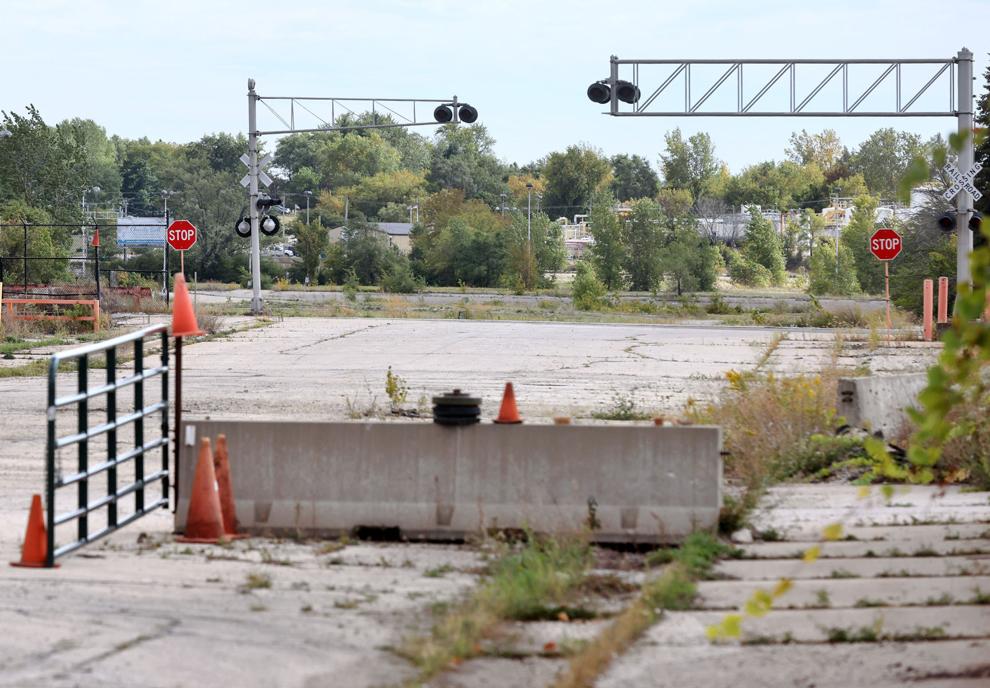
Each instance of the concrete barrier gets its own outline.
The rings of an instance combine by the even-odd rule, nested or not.
[[[907,420],[906,408],[918,407],[918,396],[927,384],[927,373],[847,378],[840,378],[838,382],[837,412],[852,426],[865,428],[872,431],[882,431],[885,438],[890,439],[900,432]]]
[[[176,512],[176,531],[183,531],[196,455],[195,444],[200,436],[227,435],[234,493],[240,526],[249,532],[336,535],[362,527],[399,528],[405,537],[454,540],[490,528],[531,528],[539,532],[574,532],[595,520],[594,539],[604,542],[674,542],[695,530],[716,528],[721,501],[721,430],[717,427],[494,425],[444,427],[429,423],[187,421],[181,429],[179,501]]]

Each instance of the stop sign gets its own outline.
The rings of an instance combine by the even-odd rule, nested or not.
[[[170,224],[167,230],[167,243],[174,249],[180,251],[185,251],[192,247],[197,241],[197,229],[193,224],[186,220],[176,220]]]
[[[882,228],[875,231],[871,237],[869,246],[872,254],[878,259],[882,261],[886,261],[893,260],[901,252],[902,246],[902,240],[900,235],[892,229],[886,228]]]

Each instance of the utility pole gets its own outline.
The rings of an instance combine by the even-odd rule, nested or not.
[[[248,103],[249,135],[248,139],[249,171],[249,213],[251,232],[251,254],[252,290],[251,313],[259,316],[262,312],[261,283],[259,213],[257,208],[259,179],[258,170],[257,98],[254,78],[248,78]]]
[[[531,207],[533,183],[527,183],[528,206],[527,213],[527,241],[531,249]]]
[[[312,195],[312,191],[307,190],[303,192],[306,197],[306,221],[307,227],[310,223],[310,199]]]
[[[963,142],[957,166],[963,174],[973,166],[975,158],[975,148],[973,130],[973,53],[965,47],[957,53],[958,90],[958,132]],[[969,255],[973,248],[973,234],[968,227],[973,205],[973,198],[969,191],[964,187],[956,197],[957,259],[957,286],[971,283]]]

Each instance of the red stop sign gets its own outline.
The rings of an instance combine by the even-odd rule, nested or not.
[[[869,245],[871,253],[878,259],[882,261],[886,261],[893,260],[901,252],[902,246],[902,241],[901,237],[895,230],[887,228],[882,228],[875,231],[871,237]]]
[[[197,241],[197,229],[193,224],[186,220],[176,220],[169,225],[166,238],[169,245],[174,249],[180,251],[185,251],[192,247]]]

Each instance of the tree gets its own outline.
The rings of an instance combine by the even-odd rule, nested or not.
[[[531,197],[535,197],[545,192],[545,181],[528,174],[522,174],[520,175],[510,175],[507,182],[508,188],[508,196],[506,202],[507,206],[521,210],[525,210],[530,202]],[[527,184],[533,184],[532,189],[528,188]],[[533,206],[534,210],[537,206],[534,202]]]
[[[725,195],[725,201],[735,208],[753,204],[758,205],[763,209],[774,209],[785,210],[798,207],[806,200],[819,198],[824,184],[824,175],[815,163],[804,165],[788,160],[778,164],[770,160],[747,167],[739,174],[729,180]]]
[[[613,176],[611,191],[615,197],[624,201],[655,196],[659,190],[659,179],[646,159],[638,155],[620,154],[612,157],[611,161]]]
[[[546,185],[543,202],[543,207],[554,214],[570,216],[589,206],[593,195],[597,192],[608,188],[612,174],[610,162],[597,150],[584,146],[569,146],[564,153],[554,152],[547,157],[542,176]]]
[[[448,124],[440,127],[435,136],[428,176],[429,190],[434,192],[450,188],[461,189],[467,199],[478,198],[493,206],[500,202],[501,193],[505,192],[504,168],[493,152],[495,142],[483,125],[477,124],[468,126]]]
[[[28,206],[46,210],[55,221],[77,220],[80,216],[79,201],[83,185],[76,174],[84,163],[84,151],[78,141],[63,127],[48,127],[35,106],[28,106],[26,115],[3,112],[3,127],[12,134],[0,142],[0,189],[6,199],[21,198]]]
[[[572,297],[575,308],[579,310],[598,310],[603,306],[606,293],[606,287],[599,279],[592,264],[582,260],[576,264],[576,275],[572,285]]]
[[[416,227],[412,235],[413,248],[410,256],[415,272],[425,278],[428,283],[446,286],[464,285],[489,287],[497,286],[505,271],[506,257],[506,232],[508,220],[492,212],[486,204],[478,200],[464,201],[460,194],[434,194],[430,200],[444,201],[446,206],[442,214],[438,214],[433,208],[429,208],[429,216],[443,218],[428,225]]]
[[[831,238],[823,238],[810,258],[809,277],[809,292],[816,295],[850,295],[858,293],[860,289],[856,276],[855,262],[852,253],[849,248],[840,241],[837,254],[835,248],[835,241]]]
[[[819,239],[824,232],[826,226],[824,217],[810,209],[806,209],[792,217],[787,226],[787,233],[793,243],[791,250],[787,251],[788,257],[794,255],[796,265],[803,264],[814,255]]]
[[[691,230],[678,230],[672,239],[664,248],[662,262],[663,273],[673,284],[676,292],[679,296],[685,292],[714,290],[717,278],[718,249],[706,241],[704,237]]]
[[[591,209],[589,230],[594,242],[590,249],[591,262],[608,290],[618,289],[623,286],[623,266],[625,262],[625,249],[622,226],[614,211],[615,199],[611,194],[605,191],[600,191],[593,196]]]
[[[984,85],[983,92],[978,95],[975,124],[983,129],[976,142],[975,162],[981,164],[983,168],[974,180],[974,184],[982,194],[982,198],[976,202],[976,209],[986,216],[990,216],[990,137],[988,133],[990,129],[990,65],[984,71]]]
[[[665,217],[661,207],[654,199],[641,199],[632,203],[632,213],[626,224],[624,235],[626,250],[625,270],[629,275],[632,289],[640,291],[655,291],[659,289],[663,271],[663,256],[662,249],[665,242]]]
[[[0,217],[4,223],[15,224],[28,223],[26,252],[29,257],[44,258],[63,257],[67,255],[70,241],[68,230],[50,226],[51,216],[47,211],[29,206],[20,198],[4,202],[0,209]],[[27,279],[24,274],[25,263],[22,259],[25,254],[24,238],[25,234],[22,228],[15,227],[0,228],[0,255],[10,259],[2,261],[0,280],[13,284],[25,281],[33,283],[48,283],[69,277],[68,260],[27,260]]]
[[[835,131],[831,129],[827,129],[819,133],[810,133],[803,129],[799,133],[795,132],[791,134],[786,154],[791,161],[803,165],[814,164],[824,173],[826,180],[834,179],[841,171],[841,163],[846,150]]]
[[[751,261],[762,266],[768,270],[773,284],[779,285],[784,282],[785,272],[785,262],[780,237],[771,223],[755,210],[751,210],[749,222],[746,229],[743,255]]]
[[[840,242],[849,249],[854,259],[856,276],[861,289],[868,294],[876,294],[883,293],[885,280],[882,262],[877,260],[870,251],[869,240],[876,228],[875,217],[878,200],[873,196],[860,196],[855,199],[855,208],[849,224],[842,230]]]
[[[709,135],[701,131],[684,141],[680,128],[665,134],[666,154],[661,154],[661,168],[665,186],[681,189],[688,189],[694,199],[711,192],[710,186],[718,174],[721,166],[715,155],[714,147]]]
[[[871,193],[882,197],[891,198],[895,197],[899,181],[914,158],[923,154],[925,149],[920,136],[906,132],[899,132],[891,128],[883,128],[875,132],[861,144],[852,157],[851,170],[862,174]]]
[[[312,283],[316,283],[321,266],[329,245],[329,237],[326,229],[317,220],[307,225],[302,223],[297,224],[294,232],[297,239],[295,250],[301,259],[305,275]]]

